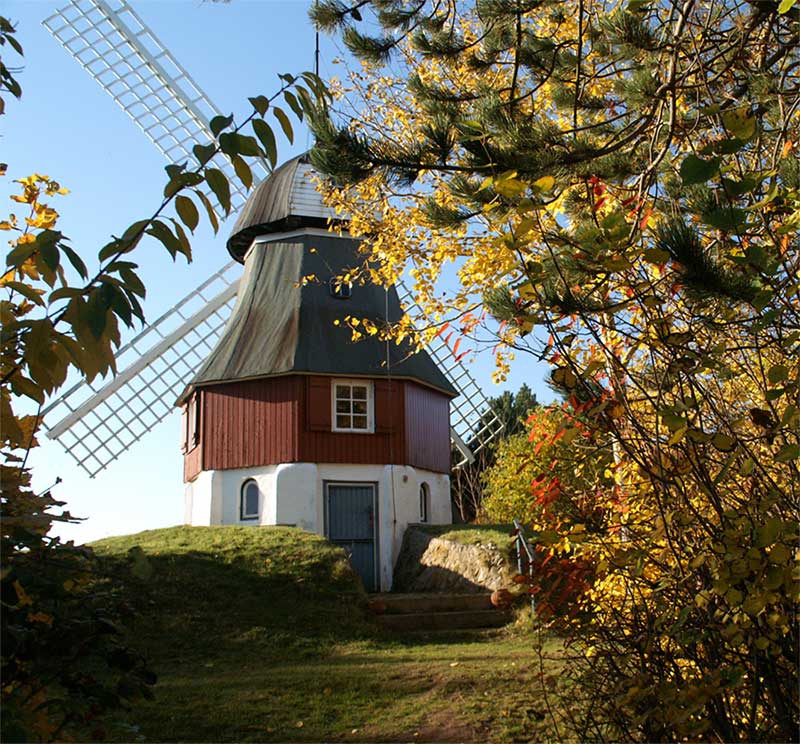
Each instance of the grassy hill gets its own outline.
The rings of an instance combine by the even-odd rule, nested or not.
[[[243,648],[262,658],[291,649],[320,651],[334,637],[360,636],[371,629],[365,620],[366,596],[343,551],[316,535],[289,527],[189,527],[183,526],[106,539],[92,544],[97,554],[103,558],[111,573],[124,577],[130,589],[129,600],[148,620],[147,626],[137,629],[160,656],[201,654],[205,664],[215,656],[224,657]],[[137,572],[128,552],[140,548],[146,561]],[[202,636],[208,643],[195,643]]]
[[[137,703],[125,724],[107,731],[115,740],[174,741],[476,741],[555,740],[540,697],[539,660],[532,635],[500,632],[408,638],[381,635],[366,613],[367,598],[341,550],[319,537],[293,528],[177,527],[99,541],[93,545],[108,573],[121,583],[132,612],[131,645],[144,654],[159,677],[154,701]]]

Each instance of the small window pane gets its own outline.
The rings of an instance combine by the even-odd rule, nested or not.
[[[240,514],[240,519],[246,519],[257,518],[259,514],[259,489],[257,483],[253,480],[249,480],[243,485],[241,493]]]
[[[367,429],[367,418],[364,414],[364,416],[355,415],[357,416],[353,416],[353,428],[358,429]]]
[[[367,388],[363,386],[353,386],[352,390],[353,392],[352,399],[367,401]]]
[[[367,415],[367,405],[366,401],[353,401],[353,413]]]
[[[336,388],[336,399],[350,399],[350,390],[349,386],[337,385]]]
[[[427,484],[423,483],[420,487],[419,498],[419,522],[428,522],[429,504],[429,489]]]
[[[350,407],[350,401],[346,400],[337,400],[336,405],[336,413],[343,413],[348,414],[351,412]]]
[[[350,417],[348,416],[337,415],[337,428],[350,428]]]

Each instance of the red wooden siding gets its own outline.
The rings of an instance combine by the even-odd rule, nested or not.
[[[405,385],[405,436],[407,447],[408,464],[437,472],[450,473],[449,397],[430,389],[410,382]]]
[[[327,426],[307,430],[300,435],[299,462],[371,464],[404,464],[405,452],[403,417],[403,383],[374,380],[375,424],[375,433],[332,432],[330,420],[332,378],[312,377],[308,387],[309,395],[304,402],[306,406],[322,407],[322,400],[327,401]]]
[[[226,383],[203,388],[202,442],[204,470],[228,469],[297,461],[298,435],[301,420],[299,403],[304,395],[305,381],[301,376],[284,377]]]
[[[292,375],[288,376],[210,385],[202,389],[199,403],[201,432],[199,446],[189,449],[184,456],[184,480],[191,480],[202,470],[232,469],[290,462],[373,464],[405,464],[444,473],[450,472],[449,399],[442,394],[416,384],[404,381],[374,380],[375,433],[331,432],[331,377]]]

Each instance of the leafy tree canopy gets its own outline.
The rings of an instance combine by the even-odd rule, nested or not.
[[[604,740],[790,740],[798,727],[796,584],[792,554],[799,542],[800,302],[799,291],[800,143],[800,8],[791,0],[604,1],[484,0],[463,3],[322,0],[312,12],[318,24],[339,33],[364,65],[333,87],[335,100],[311,119],[318,139],[312,160],[334,179],[330,202],[352,215],[351,231],[362,234],[380,266],[364,268],[378,280],[388,282],[408,267],[420,303],[430,315],[458,323],[465,337],[475,337],[489,312],[500,321],[498,355],[500,377],[520,349],[536,352],[551,363],[553,383],[564,392],[564,425],[552,435],[575,444],[575,467],[611,456],[597,500],[604,519],[580,522],[577,513],[555,512],[539,540],[553,555],[594,565],[593,581],[566,625],[590,656],[573,664],[587,698],[580,729],[585,738]],[[436,283],[455,264],[461,287],[443,297]]]
[[[121,329],[143,322],[146,289],[137,273],[136,252],[145,235],[156,239],[173,258],[192,259],[190,235],[206,217],[216,232],[219,213],[230,213],[230,182],[211,160],[222,153],[230,159],[246,191],[254,182],[248,159],[260,158],[274,166],[277,158],[274,133],[264,117],[271,109],[290,141],[293,134],[288,116],[276,103],[281,99],[301,118],[326,91],[313,73],[283,76],[276,94],[251,98],[252,112],[241,124],[221,115],[210,121],[215,141],[194,145],[195,162],[167,165],[163,194],[155,196],[153,213],[132,223],[101,247],[95,259],[78,254],[58,225],[59,215],[51,200],[68,192],[60,183],[46,175],[34,174],[16,179],[20,193],[12,196],[16,211],[0,222],[0,229],[11,239],[0,281],[0,385],[2,520],[0,547],[2,590],[2,739],[9,741],[49,741],[67,738],[106,738],[104,714],[150,692],[155,677],[138,654],[125,646],[119,622],[127,611],[113,586],[99,574],[92,549],[66,544],[48,534],[53,522],[74,519],[49,492],[34,493],[27,454],[36,445],[43,403],[63,384],[70,369],[89,380],[115,371],[114,352],[120,345]],[[24,53],[13,24],[0,16],[0,47],[16,56]],[[0,94],[21,97],[18,71],[0,60]],[[150,570],[142,555],[133,551],[130,570],[144,579]]]

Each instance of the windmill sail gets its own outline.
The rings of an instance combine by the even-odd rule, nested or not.
[[[73,0],[69,4],[44,20],[43,24],[51,33],[133,120],[171,163],[183,163],[192,158],[192,145],[207,144],[216,141],[208,122],[220,114],[219,110],[125,0]],[[245,202],[246,194],[228,158],[218,153],[211,163],[226,175],[231,186],[231,206],[234,211]],[[265,162],[259,161],[253,164],[254,181],[261,180],[271,172]],[[206,194],[215,202],[216,198],[207,189]]]
[[[240,268],[234,261],[216,273],[120,350],[117,360],[118,375],[104,384],[77,383],[43,410],[48,437],[59,441],[80,466],[93,476],[115,460],[137,440],[175,410],[174,403],[221,334],[234,305]],[[208,122],[220,112],[125,0],[73,0],[42,22],[147,135],[170,162],[183,162],[192,157],[191,145],[214,141]],[[440,338],[426,348],[460,394],[451,404],[451,440],[462,456],[456,466],[472,460],[474,453],[494,439],[502,429],[502,424],[489,410],[488,402],[466,367],[458,361]],[[225,173],[232,187],[232,209],[244,203],[246,193],[240,185],[229,160],[219,155],[213,164]],[[397,286],[403,306],[421,314],[408,289],[399,282]],[[254,168],[254,181],[260,181],[270,173],[265,163]]]
[[[186,383],[214,346],[226,323],[235,302],[242,267],[231,261],[119,350],[116,358],[118,374],[106,383],[78,382],[43,409],[44,425],[49,438],[57,440],[85,471],[93,477],[123,453],[136,441],[175,411],[174,403]]]

